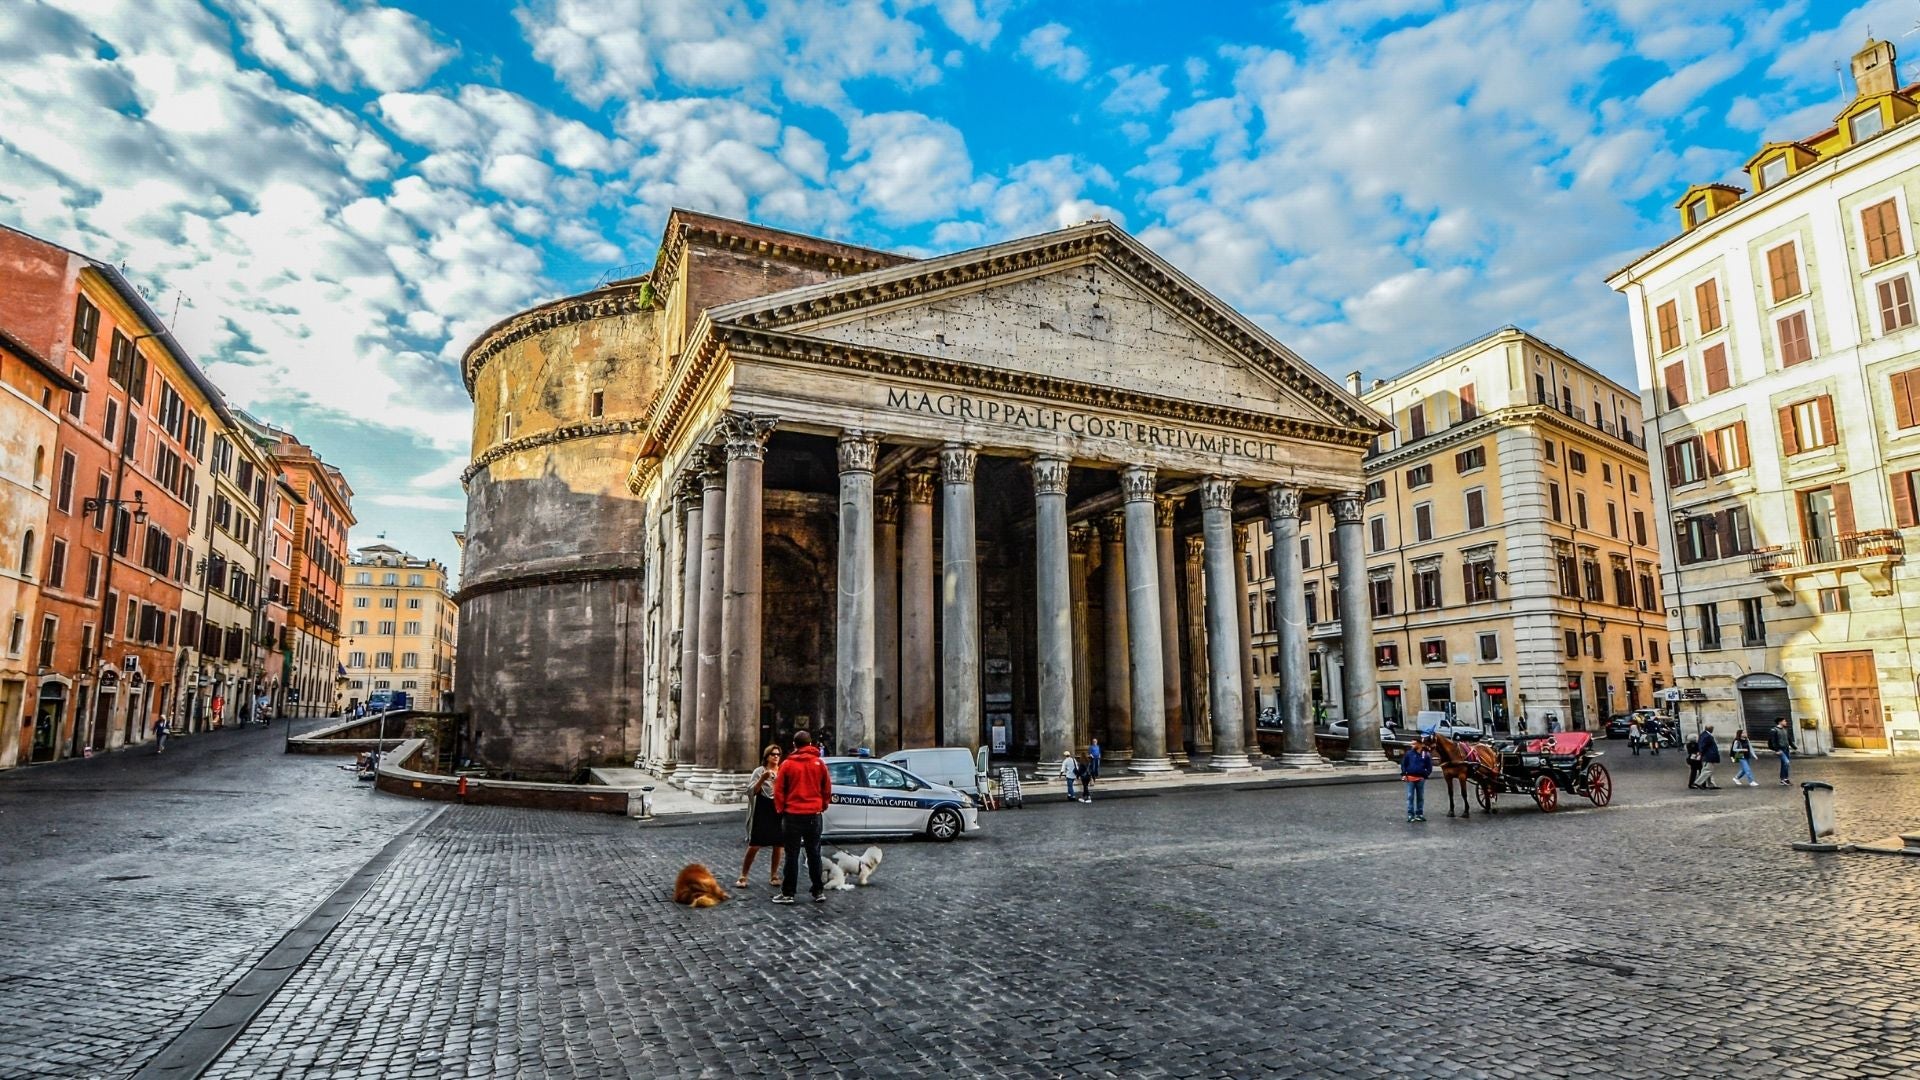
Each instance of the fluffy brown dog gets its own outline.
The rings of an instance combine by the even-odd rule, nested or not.
[[[729,895],[721,887],[707,867],[701,864],[689,864],[680,871],[674,887],[674,899],[676,903],[696,908],[711,907],[729,899]]]

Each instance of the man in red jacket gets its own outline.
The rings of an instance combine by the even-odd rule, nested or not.
[[[800,849],[804,844],[813,901],[825,901],[821,855],[823,816],[831,801],[831,778],[809,732],[802,730],[793,735],[794,750],[780,766],[775,788],[775,806],[782,817],[786,851],[781,893],[772,902],[784,904],[794,904],[798,876]]]

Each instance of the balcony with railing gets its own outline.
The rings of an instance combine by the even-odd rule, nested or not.
[[[1755,548],[1748,556],[1749,571],[1766,580],[1770,588],[1784,596],[1790,596],[1794,579],[1822,570],[1854,568],[1867,581],[1875,595],[1888,595],[1891,590],[1891,567],[1904,558],[1904,538],[1897,530],[1880,529],[1844,534],[1835,537],[1806,539],[1794,543]]]
[[[1556,399],[1552,395],[1535,392],[1534,403],[1553,409],[1577,421],[1644,451],[1646,444],[1644,434],[1634,431],[1631,426],[1617,420],[1608,420],[1598,414],[1589,419],[1587,409]]]

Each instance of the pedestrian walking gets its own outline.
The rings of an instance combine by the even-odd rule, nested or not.
[[[1638,718],[1634,717],[1629,720],[1628,731],[1628,739],[1632,756],[1639,756],[1641,746],[1644,740],[1644,730]]]
[[[1562,729],[1561,722],[1556,713],[1548,713],[1546,720],[1546,731],[1550,734],[1558,734]]]
[[[159,720],[155,727],[156,745],[156,753],[163,753],[170,733],[170,724],[167,718],[163,716]]]
[[[1100,776],[1101,749],[1097,739],[1091,740],[1087,754],[1087,760],[1082,779],[1082,802],[1091,803],[1091,790],[1094,780]]]
[[[1769,746],[1779,756],[1779,785],[1786,786],[1790,784],[1792,737],[1787,718],[1782,717],[1777,719],[1774,727],[1768,734]]]
[[[781,818],[775,804],[774,792],[782,754],[778,745],[770,744],[763,750],[762,764],[750,777],[748,788],[749,808],[748,814],[747,849],[736,885],[741,888],[747,887],[755,858],[762,847],[772,847],[769,863],[769,885],[777,888],[781,883],[781,863],[784,839]]]
[[[1689,788],[1698,788],[1701,768],[1700,747],[1700,740],[1696,737],[1688,740],[1686,747],[1686,758],[1690,772],[1688,784]]]
[[[223,695],[216,694],[212,701],[212,726],[217,729],[223,726],[223,716],[225,700]]]
[[[1075,787],[1079,774],[1078,764],[1072,755],[1070,750],[1064,750],[1058,769],[1058,773],[1065,781],[1068,796],[1070,801],[1076,801]]]
[[[1432,759],[1424,739],[1416,739],[1413,744],[1403,755],[1401,761],[1401,777],[1406,786],[1407,822],[1424,822],[1424,785],[1432,771]]]
[[[1743,727],[1737,731],[1729,749],[1738,767],[1735,781],[1736,785],[1758,786],[1751,769],[1754,753],[1753,746]]]
[[[1657,717],[1648,724],[1647,732],[1652,756],[1659,756],[1666,733],[1664,725]]]
[[[821,859],[821,839],[824,814],[831,802],[831,781],[829,773],[809,732],[801,729],[793,734],[794,751],[779,768],[775,786],[775,808],[782,818],[785,856],[781,890],[773,899],[774,903],[794,904],[801,852],[804,848],[810,882],[810,894],[816,903],[826,900]]]
[[[1722,759],[1713,731],[1713,725],[1708,725],[1701,731],[1699,748],[1700,764],[1700,773],[1698,786],[1705,789],[1718,789],[1718,785],[1713,782],[1713,769]]]

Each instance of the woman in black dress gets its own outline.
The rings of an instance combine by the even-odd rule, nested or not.
[[[782,824],[775,807],[774,788],[782,753],[776,744],[769,744],[763,751],[762,765],[751,775],[748,790],[749,805],[747,842],[748,846],[736,887],[748,887],[751,868],[761,847],[771,847],[770,870],[770,885],[777,887],[782,883],[780,878],[783,838]]]

